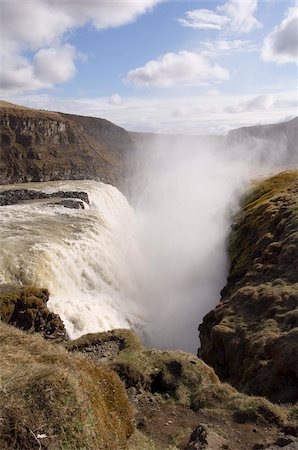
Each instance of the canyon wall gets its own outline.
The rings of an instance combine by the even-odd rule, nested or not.
[[[241,390],[252,394],[265,396],[274,401],[293,402],[298,398],[298,277],[298,211],[297,207],[298,179],[298,171],[288,171],[274,176],[252,187],[251,191],[244,200],[240,211],[235,219],[229,245],[229,251],[231,263],[227,285],[222,291],[222,298],[216,308],[207,314],[199,328],[201,343],[199,355],[203,360],[213,367],[221,379],[229,382]]]

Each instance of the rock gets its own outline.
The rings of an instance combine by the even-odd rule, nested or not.
[[[14,189],[12,190],[7,190],[0,192],[0,206],[12,205],[21,203],[25,201],[33,200],[50,199],[54,200],[48,204],[56,205],[60,205],[65,207],[74,208],[84,208],[84,203],[90,204],[89,203],[88,193],[81,191],[58,191],[50,194],[45,192],[27,189]]]
[[[140,340],[131,330],[125,329],[119,329],[98,333],[92,333],[84,335],[79,338],[66,343],[66,347],[68,351],[76,351],[84,353],[96,363],[100,363],[104,360],[109,360],[115,358],[122,351],[131,349],[136,351],[143,348],[142,347]]]
[[[5,323],[9,324],[26,331],[30,333],[40,333],[44,338],[54,340],[59,342],[67,339],[67,334],[63,323],[59,316],[50,311],[46,305],[49,298],[49,292],[45,289],[41,289],[29,286],[22,287],[2,285],[0,288],[0,310],[1,320]]]
[[[208,443],[207,440],[207,428],[203,425],[199,425],[192,433],[189,440],[188,445],[186,450],[202,450],[206,448]]]
[[[294,441],[293,439],[287,436],[281,436],[274,442],[274,446],[275,445],[279,447],[284,447],[288,445],[289,444],[293,443]]]
[[[220,436],[214,431],[210,429],[204,425],[199,425],[192,433],[187,446],[185,450],[200,450],[209,449],[216,450],[229,449],[228,442],[224,437]]]
[[[298,253],[298,215],[296,206],[298,187],[298,171],[288,171],[272,177],[256,186],[244,201],[237,218],[238,228],[232,232],[229,247],[231,262],[227,286],[222,290],[222,298],[217,307],[205,316],[199,328],[200,332],[201,346],[198,353],[201,358],[213,367],[220,378],[251,394],[265,396],[275,402],[295,402],[298,397],[298,287],[297,281]]]
[[[66,208],[75,209],[85,209],[84,202],[83,202],[79,200],[61,200],[54,203],[50,203],[51,206],[61,206]]]
[[[135,399],[137,392],[136,388],[133,386],[132,386],[127,389],[127,394],[130,401],[131,402],[133,402]]]

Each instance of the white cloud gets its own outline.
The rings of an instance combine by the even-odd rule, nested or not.
[[[76,71],[74,62],[75,54],[75,50],[73,46],[67,44],[63,46],[55,48],[41,49],[34,55],[33,62],[34,69],[36,77],[46,83],[47,82],[51,85],[55,83],[62,83],[72,78]]]
[[[204,54],[210,57],[222,55],[230,55],[238,53],[254,52],[258,50],[258,46],[253,41],[249,40],[216,40],[212,41],[204,41],[200,42]]]
[[[226,16],[230,18],[230,23],[229,28],[232,32],[239,33],[247,33],[253,30],[253,29],[261,27],[261,23],[253,16],[257,8],[258,0],[229,0],[222,6],[218,7],[218,10],[223,12]]]
[[[247,33],[256,28],[261,27],[261,23],[253,16],[257,8],[257,0],[227,0],[222,6],[218,6],[215,11],[204,9],[193,10],[186,12],[186,19],[179,19],[179,23],[183,26],[200,29],[221,30],[225,28],[230,31],[238,34]]]
[[[1,95],[7,90],[37,90],[43,88],[50,88],[56,83],[62,83],[69,80],[75,73],[75,66],[74,61],[76,57],[76,53],[74,47],[68,44],[53,48],[42,49],[35,53],[32,62],[23,57],[18,53],[11,52],[7,49],[2,49],[1,59],[2,67],[0,73],[0,77]]]
[[[102,29],[124,25],[133,21],[139,16],[163,0],[144,0],[140,1],[118,0],[109,1],[97,0],[78,0],[74,1],[62,0],[1,0],[0,36],[1,46],[0,50],[1,66],[1,74],[0,83],[2,89],[19,90],[35,90],[44,87],[50,87],[54,84],[67,81],[75,74],[75,60],[77,53],[74,48],[66,44],[67,38],[67,33],[88,23],[97,29]],[[27,50],[35,53],[31,59],[24,56]]]
[[[261,54],[261,57],[266,61],[272,61],[278,64],[293,63],[298,63],[298,1],[295,6],[288,9],[285,19],[265,38]]]
[[[213,64],[201,55],[197,53],[186,51],[181,51],[177,53],[168,53],[162,56],[158,59],[147,62],[144,66],[131,71],[127,74],[127,79],[138,86],[172,87],[177,85],[180,86],[194,86],[214,80],[229,80],[229,71],[217,64]]]
[[[232,106],[228,106],[226,109],[227,112],[234,113],[245,112],[262,111],[267,110],[273,107],[273,103],[274,103],[272,95],[260,95],[258,96],[253,98],[247,101],[241,102]]]
[[[109,97],[94,98],[62,99],[55,98],[48,95],[7,96],[3,99],[16,103],[38,108],[104,118],[113,122],[129,130],[178,134],[218,134],[225,133],[233,128],[252,125],[259,123],[276,123],[287,117],[292,117],[296,112],[296,104],[292,102],[296,95],[295,91],[273,93],[267,96],[259,95],[244,95],[238,96],[218,94],[213,96],[208,93],[204,95],[194,95],[190,97],[175,97],[157,98],[127,97],[123,98],[122,104],[116,107],[110,104]]]
[[[116,106],[120,106],[122,103],[122,99],[118,94],[114,94],[110,97],[109,102],[110,104]]]
[[[178,20],[181,25],[187,27],[199,29],[212,29],[219,30],[230,21],[228,18],[222,15],[220,15],[210,10],[204,9],[200,9],[198,10],[193,10],[186,12],[186,19],[180,19]]]

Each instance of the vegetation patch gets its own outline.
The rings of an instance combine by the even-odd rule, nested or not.
[[[47,289],[37,288],[33,286],[20,286],[0,285],[0,314],[1,320],[5,323],[13,325],[20,329],[33,333],[34,332],[41,333],[46,338],[54,339],[60,341],[65,340],[67,336],[66,330],[62,321],[58,315],[50,311],[47,307],[47,302],[49,299],[49,293]]]
[[[69,353],[59,345],[54,345],[35,335],[29,335],[8,325],[0,323],[1,365],[1,382],[0,401],[3,406],[1,413],[0,428],[0,449],[30,450],[44,448],[51,450],[68,449],[118,449],[125,448],[127,439],[133,431],[132,411],[122,383],[114,372],[106,367],[97,367],[83,356]]]

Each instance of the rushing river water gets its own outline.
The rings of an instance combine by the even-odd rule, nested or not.
[[[19,204],[1,207],[0,220],[0,284],[31,284],[49,289],[51,296],[48,304],[49,308],[60,315],[65,324],[70,337],[74,338],[86,333],[118,328],[140,327],[143,321],[140,306],[137,302],[142,263],[135,235],[134,214],[125,197],[115,187],[94,181],[65,181],[63,182],[37,183],[15,186],[2,186],[0,191],[24,187],[48,193],[59,191],[84,191],[88,193],[90,205],[85,204],[85,209],[72,209],[50,204],[44,200],[27,201]]]

